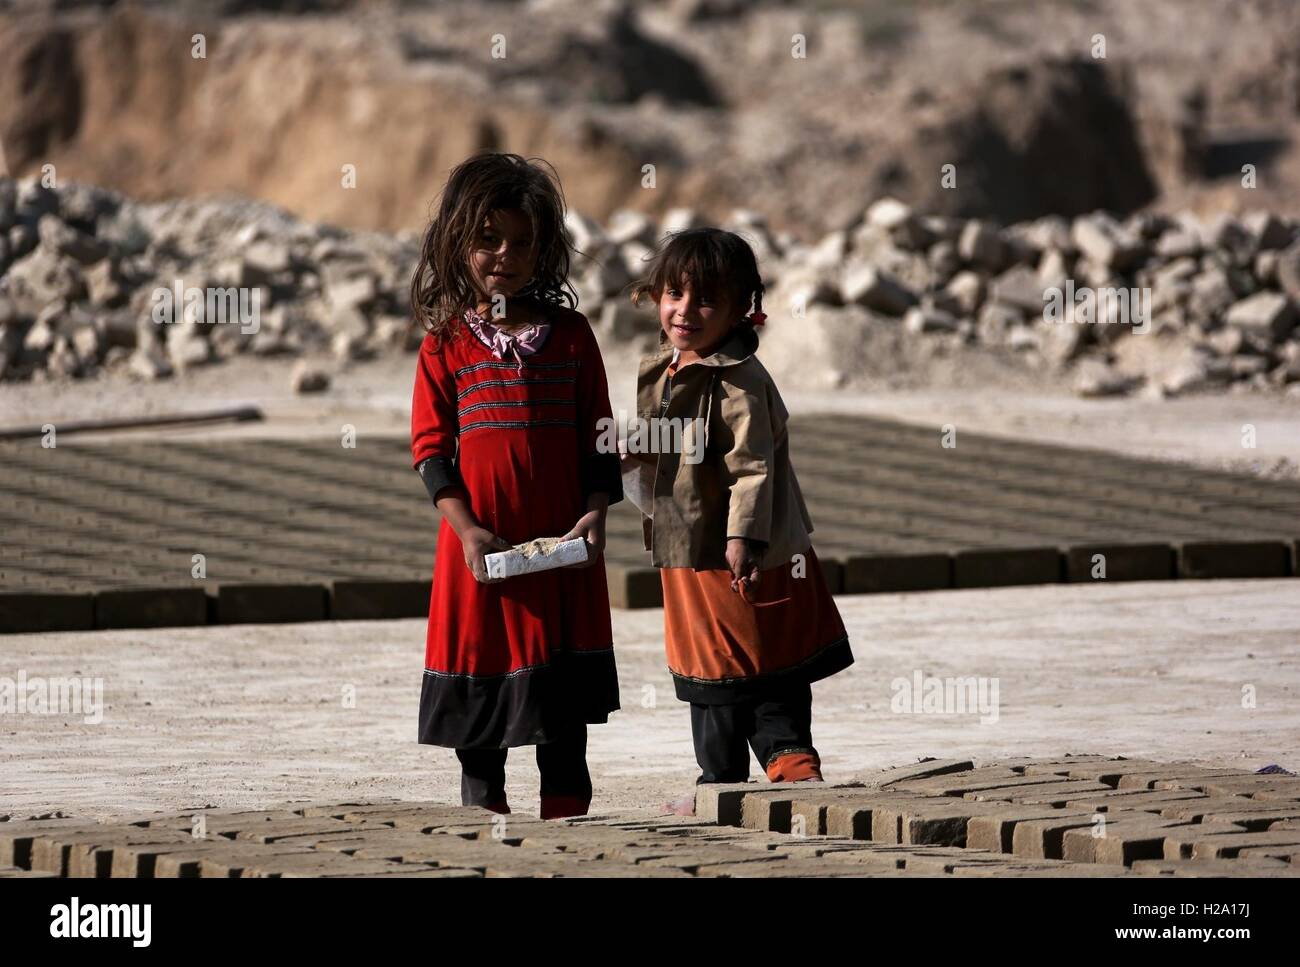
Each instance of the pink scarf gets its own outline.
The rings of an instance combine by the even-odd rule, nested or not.
[[[464,314],[465,321],[477,337],[489,347],[496,358],[505,360],[507,352],[511,354],[518,364],[519,370],[523,368],[523,356],[531,355],[538,351],[545,341],[550,329],[550,324],[540,319],[526,327],[515,332],[506,332],[494,325],[471,307]]]

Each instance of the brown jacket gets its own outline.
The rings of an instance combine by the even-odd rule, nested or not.
[[[759,557],[759,568],[779,566],[809,548],[812,524],[789,459],[787,427],[788,414],[772,378],[754,354],[759,341],[751,326],[743,325],[711,356],[681,368],[671,379],[667,409],[660,408],[674,350],[661,331],[659,352],[643,358],[639,371],[637,407],[639,419],[663,431],[664,425],[651,418],[696,422],[693,427],[703,427],[703,459],[694,464],[683,458],[699,454],[700,441],[688,432],[671,452],[643,454],[640,459],[656,467],[653,492],[653,520],[642,517],[645,545],[656,567],[691,567],[697,570],[726,569],[726,539],[739,536],[766,544]]]

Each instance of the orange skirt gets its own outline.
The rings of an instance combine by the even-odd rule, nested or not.
[[[731,573],[724,569],[662,568],[661,573],[664,600],[666,656],[678,699],[701,704],[726,704],[795,683],[816,681],[842,670],[854,661],[844,626],[812,547],[805,552],[802,564],[788,563],[761,571],[758,582],[739,593],[731,589]]]

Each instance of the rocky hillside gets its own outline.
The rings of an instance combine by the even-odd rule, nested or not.
[[[0,5],[0,139],[10,174],[31,175],[52,164],[62,180],[104,185],[146,201],[226,191],[271,202],[311,220],[388,231],[419,228],[450,167],[477,149],[500,149],[547,157],[557,166],[575,207],[603,220],[622,207],[656,214],[687,205],[718,221],[736,207],[755,209],[807,241],[852,223],[870,197],[894,196],[922,211],[1003,222],[1105,209],[1127,214],[1140,208],[1299,212],[1300,7],[1291,0],[884,0],[624,2],[620,0],[449,0],[438,4],[349,0],[94,3],[25,1]],[[1257,189],[1239,188],[1243,163],[1259,169]]]

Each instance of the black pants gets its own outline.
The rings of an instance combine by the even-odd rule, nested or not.
[[[587,738],[586,725],[579,724],[572,727],[562,739],[536,747],[536,759],[540,775],[542,797],[560,796],[591,800],[592,785],[585,758]],[[506,801],[505,768],[508,750],[503,749],[457,749],[456,754],[462,766],[462,804],[468,806],[492,806]]]
[[[696,783],[718,783],[743,782],[748,779],[750,749],[764,770],[775,756],[790,752],[805,752],[816,754],[811,738],[811,688],[807,682],[774,690],[733,704],[719,705],[691,704],[692,731],[697,759],[702,772]]]

